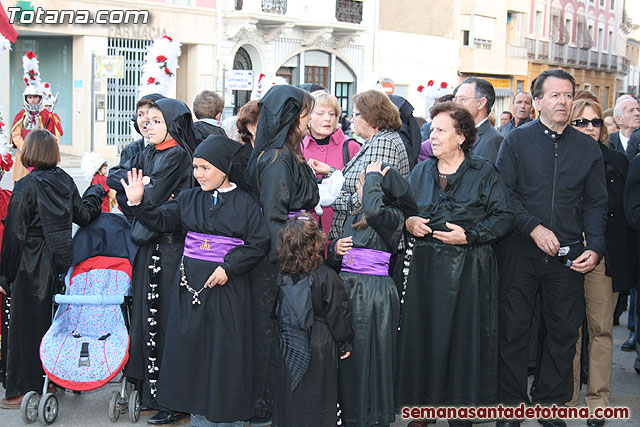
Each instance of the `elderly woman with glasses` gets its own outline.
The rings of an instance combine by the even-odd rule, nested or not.
[[[635,286],[633,269],[634,263],[633,252],[630,248],[632,234],[625,220],[623,208],[623,196],[627,173],[628,161],[624,154],[608,147],[608,132],[604,124],[602,108],[598,102],[588,98],[575,100],[572,107],[570,124],[576,129],[590,136],[599,142],[605,165],[605,171],[608,194],[608,209],[606,233],[607,249],[602,261],[589,273],[585,275],[584,286],[586,309],[586,318],[589,341],[588,345],[589,377],[585,399],[590,410],[607,407],[609,403],[613,341],[612,337],[613,315],[619,291]],[[581,328],[579,332],[574,361],[574,391],[572,400],[566,404],[573,406],[577,405],[580,391]],[[604,426],[604,420],[591,419],[586,422],[590,426]]]
[[[434,157],[418,164],[409,175],[410,192],[417,204],[417,209],[404,209],[406,229],[413,237],[413,247],[405,257],[408,273],[403,292],[398,351],[396,405],[400,407],[413,406],[475,406],[496,404],[498,397],[498,267],[494,243],[511,231],[515,221],[506,186],[491,163],[471,152],[477,133],[472,116],[466,109],[452,102],[434,104],[430,111],[433,118],[431,140]],[[472,422],[464,420],[449,420],[449,426],[469,426]],[[425,425],[427,421],[412,421],[411,427]]]

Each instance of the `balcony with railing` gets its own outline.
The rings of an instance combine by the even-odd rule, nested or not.
[[[340,22],[345,22],[359,24],[362,22],[363,6],[363,2],[355,0],[336,0],[336,10],[335,15],[336,19]]]
[[[282,14],[286,14],[287,10],[287,0],[261,0],[262,7],[262,11],[264,12]]]
[[[623,63],[618,61],[618,56],[603,52],[593,51],[589,49],[578,46],[571,46],[567,44],[537,40],[528,38],[524,40],[528,61],[537,61],[562,66],[586,68],[592,68],[607,72],[615,71],[623,69]]]
[[[549,60],[549,42],[538,40],[536,44],[536,57],[542,60]]]
[[[553,45],[553,60],[554,62],[563,63],[565,62],[565,51],[567,46],[555,43]]]
[[[576,47],[570,46],[566,46],[566,62],[571,65],[575,65],[577,64],[578,56],[578,50]]]
[[[598,52],[594,51],[589,51],[589,67],[593,68],[597,68],[598,66],[598,62],[599,56]]]
[[[589,51],[588,49],[580,49],[579,52],[579,60],[578,64],[581,66],[585,66],[586,67],[588,65]]]

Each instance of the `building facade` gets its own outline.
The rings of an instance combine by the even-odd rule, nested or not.
[[[146,47],[156,38],[167,35],[183,43],[173,95],[189,104],[200,90],[213,87],[217,78],[216,55],[216,30],[218,23],[215,0],[140,1],[135,3],[117,0],[100,1],[86,0],[80,9],[78,1],[48,0],[32,5],[51,11],[87,9],[94,18],[98,10],[128,10],[135,9],[148,12],[147,24],[133,22],[118,24],[59,24],[33,23],[29,25],[14,24],[19,36],[10,53],[6,52],[0,58],[0,104],[5,105],[5,116],[12,117],[22,108],[24,84],[23,79],[22,56],[29,50],[36,52],[42,80],[51,83],[54,95],[59,93],[56,111],[61,118],[64,134],[60,141],[61,151],[78,155],[92,150],[111,161],[117,159],[121,147],[132,140],[130,122],[133,115]],[[120,78],[101,78],[96,70],[104,55],[122,57],[123,72]],[[13,6],[4,1],[5,8]]]
[[[220,23],[218,30],[217,68],[220,75],[227,76],[232,71],[253,71],[255,85],[260,75],[281,77],[291,84],[296,85],[311,83],[324,87],[339,98],[343,111],[349,115],[352,108],[351,96],[365,86],[364,82],[372,80],[373,70],[372,64],[374,23],[377,1],[347,0],[331,0],[320,2],[309,0],[221,0],[220,5]],[[236,90],[228,88],[227,79],[218,81],[217,91],[224,93],[226,114],[234,113],[250,99],[251,90]]]
[[[455,24],[460,2],[453,2],[446,0],[434,0],[427,2],[420,0],[404,0],[400,2],[393,0],[380,0],[375,39],[374,62],[376,81],[390,83],[394,94],[405,97],[415,107],[414,116],[427,115],[427,102],[418,91],[419,86],[426,86],[431,79],[437,87],[444,82],[451,88],[458,82],[457,72],[460,62],[457,41],[455,37]]]
[[[622,90],[624,51],[624,36],[620,30],[622,19],[623,4],[621,0],[531,0],[526,44],[529,62],[527,79],[525,85],[529,87],[534,78],[544,70],[552,68],[564,68],[575,77],[577,88],[589,90],[597,96],[605,109],[613,106],[617,96]]]

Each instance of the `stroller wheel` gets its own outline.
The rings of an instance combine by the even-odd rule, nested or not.
[[[53,423],[57,417],[58,413],[58,401],[56,396],[52,393],[46,393],[40,400],[38,408],[38,414],[40,422],[45,425],[49,425]]]
[[[135,423],[139,420],[141,405],[140,395],[137,390],[133,390],[129,396],[128,407],[129,419],[131,423]]]
[[[113,391],[110,399],[108,411],[109,419],[113,422],[117,422],[119,418],[120,414],[120,393],[117,391]]]
[[[22,421],[27,424],[30,424],[36,421],[38,416],[38,408],[40,397],[38,393],[34,391],[29,391],[23,398],[20,409]]]

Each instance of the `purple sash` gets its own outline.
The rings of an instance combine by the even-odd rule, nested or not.
[[[244,241],[241,239],[223,236],[206,234],[189,231],[185,238],[184,250],[183,255],[187,257],[207,261],[220,263],[224,262],[224,258],[227,253],[236,246],[243,245]]]
[[[346,272],[368,275],[385,276],[389,276],[389,266],[391,254],[387,252],[376,250],[361,248],[352,248],[342,259],[342,267],[341,271]]]
[[[288,218],[290,219],[302,213],[306,213],[306,210],[302,210],[298,211],[290,211],[288,214]]]

